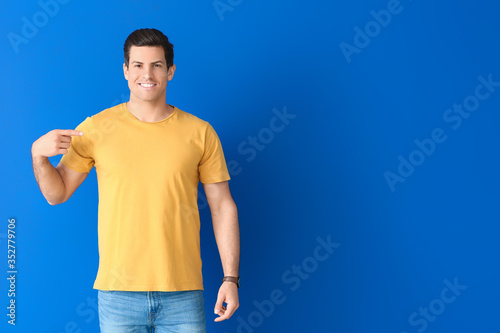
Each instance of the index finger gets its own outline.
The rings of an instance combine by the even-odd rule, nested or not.
[[[83,134],[83,132],[75,130],[61,130],[60,133],[61,135],[68,136],[82,136]]]

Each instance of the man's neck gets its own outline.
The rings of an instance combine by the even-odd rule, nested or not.
[[[147,122],[155,122],[160,121],[168,117],[173,111],[173,107],[165,102],[146,102],[142,101],[138,102],[130,99],[126,104],[129,111],[137,118],[142,121]]]

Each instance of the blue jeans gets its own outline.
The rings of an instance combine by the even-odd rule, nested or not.
[[[102,333],[145,333],[154,332],[158,333],[175,332],[206,333],[206,322],[204,305],[203,290],[198,290],[167,292],[154,291],[150,292],[132,291],[112,291],[98,290],[98,301],[100,328]]]

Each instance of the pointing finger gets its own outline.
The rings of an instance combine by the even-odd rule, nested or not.
[[[61,135],[68,136],[82,136],[83,134],[83,132],[75,130],[61,130],[60,133]]]

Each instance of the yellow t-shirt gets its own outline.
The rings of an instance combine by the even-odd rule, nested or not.
[[[203,290],[202,267],[200,252],[200,222],[197,201],[198,182],[207,183],[223,182],[230,179],[220,141],[214,129],[209,123],[175,107],[170,116],[158,122],[143,122],[136,118],[124,103],[103,111],[83,121],[77,128],[85,134],[81,137],[73,137],[70,148],[60,161],[72,170],[82,173],[89,172],[95,164],[99,191],[98,227],[99,267],[93,288],[104,290],[150,291]]]

